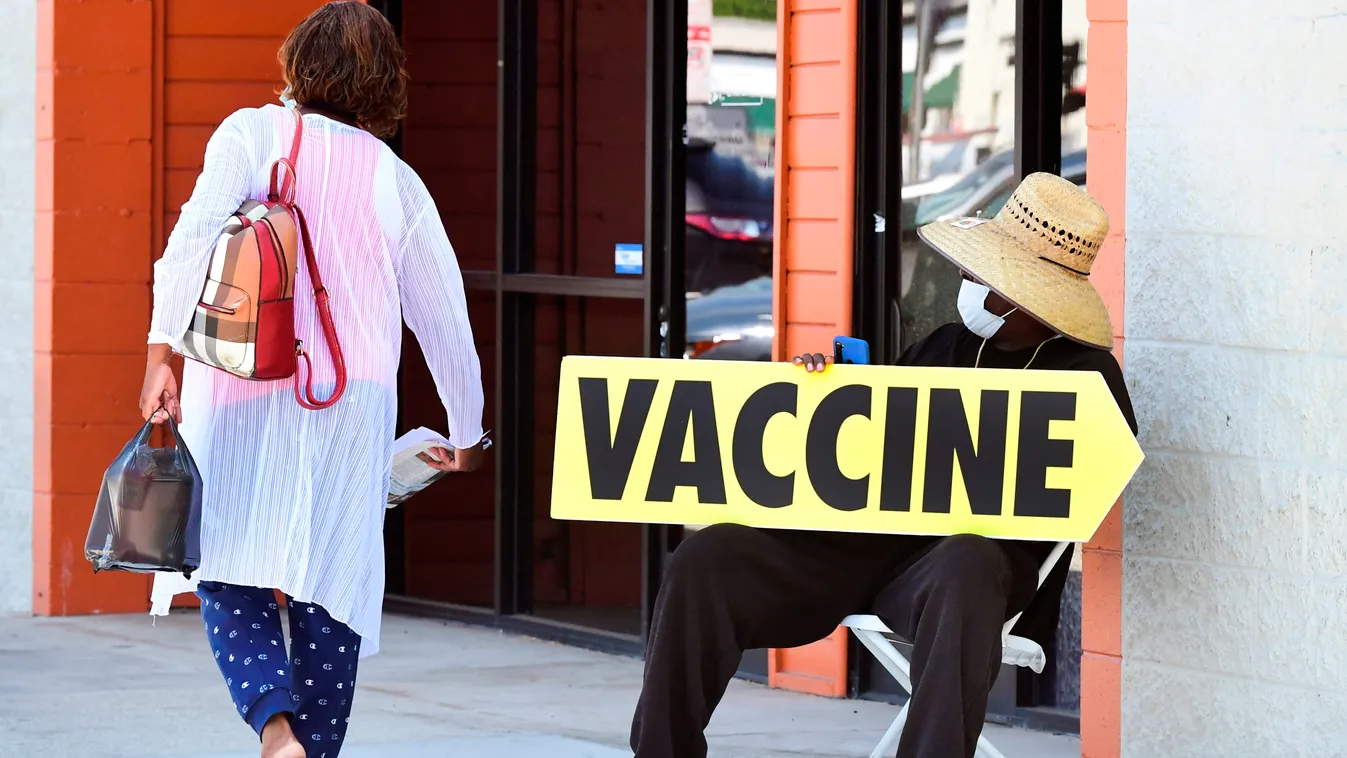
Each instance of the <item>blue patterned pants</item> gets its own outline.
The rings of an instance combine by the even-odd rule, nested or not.
[[[347,730],[354,693],[360,637],[343,624],[335,621],[319,606],[287,600],[291,639],[289,656],[273,590],[202,581],[198,588],[208,640],[239,714],[259,735],[269,719],[278,714],[288,714],[294,732],[310,758],[337,758]]]

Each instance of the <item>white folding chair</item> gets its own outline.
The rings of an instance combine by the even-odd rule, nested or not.
[[[881,619],[873,615],[851,615],[842,620],[842,625],[850,628],[860,641],[910,695],[913,688],[908,660],[902,655],[887,635],[895,634]],[[1003,626],[1003,663],[1031,669],[1037,673],[1042,673],[1047,659],[1041,645],[1028,639],[1009,634],[1022,614],[1017,614]],[[910,698],[909,702],[904,704],[894,721],[872,753],[870,758],[891,758],[895,751],[907,718]],[[1042,586],[1047,577],[1065,552],[1069,542],[1062,542],[1056,544],[1038,571],[1038,588]],[[1006,758],[983,736],[979,736],[976,755],[980,758]]]

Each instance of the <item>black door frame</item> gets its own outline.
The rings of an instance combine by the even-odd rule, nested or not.
[[[497,627],[559,642],[611,652],[640,655],[668,554],[681,537],[681,527],[648,524],[642,528],[642,633],[638,636],[605,632],[533,616],[533,448],[535,373],[533,352],[535,307],[538,296],[641,300],[644,306],[644,354],[649,357],[683,356],[685,338],[683,136],[685,117],[687,0],[647,0],[646,189],[643,277],[612,278],[535,273],[538,8],[533,0],[498,0],[498,125],[497,264],[495,270],[464,270],[465,289],[492,292],[496,299],[496,393],[495,554],[493,606],[486,609],[390,595],[386,608]],[[371,0],[391,19],[400,20],[402,0]]]
[[[644,246],[645,300],[645,356],[682,359],[686,346],[685,227],[686,219],[685,158],[688,0],[647,0],[646,139],[646,218]],[[648,637],[655,602],[669,556],[683,535],[681,526],[650,524],[642,527],[642,642]]]
[[[886,0],[858,0],[858,39],[855,237],[853,333],[870,342],[874,361],[894,362],[905,345],[900,344],[899,298],[901,274],[899,240],[902,177],[900,119],[902,96],[901,42],[902,16],[899,4]],[[1016,112],[1015,166],[1019,177],[1038,171],[1061,172],[1062,48],[1062,3],[1058,0],[1017,0],[1015,48]],[[994,693],[988,719],[1063,731],[1079,732],[1079,716],[1039,707],[1041,677],[1025,670],[1014,670]],[[849,691],[855,696],[880,699],[904,699],[865,648],[851,640],[849,660]],[[894,226],[893,231],[878,232],[876,215]]]

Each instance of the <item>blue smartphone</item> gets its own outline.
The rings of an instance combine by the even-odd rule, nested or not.
[[[869,365],[870,360],[868,343],[862,339],[844,336],[839,336],[834,338],[834,363],[839,365],[844,364]]]

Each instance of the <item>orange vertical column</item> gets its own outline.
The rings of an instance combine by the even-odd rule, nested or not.
[[[149,249],[151,242],[153,5],[147,0],[39,0],[35,285],[34,534],[33,611],[46,615],[145,610],[147,598],[145,576],[108,574],[95,577],[81,552],[104,468],[140,425],[137,398],[143,372],[149,304]]]
[[[1088,0],[1087,11],[1090,23],[1087,50],[1088,189],[1108,209],[1111,231],[1092,277],[1105,298],[1115,330],[1115,352],[1121,361],[1125,326],[1125,224],[1127,77],[1127,0]],[[1082,682],[1081,729],[1083,758],[1118,758],[1121,752],[1122,626],[1122,522],[1119,502],[1083,552]]]
[[[774,353],[777,359],[807,351],[828,351],[833,337],[851,331],[856,124],[857,0],[779,0],[778,5],[778,75],[779,79],[774,268]],[[768,680],[772,686],[837,697],[846,694],[847,638],[843,628],[824,640],[801,648],[770,651]]]

